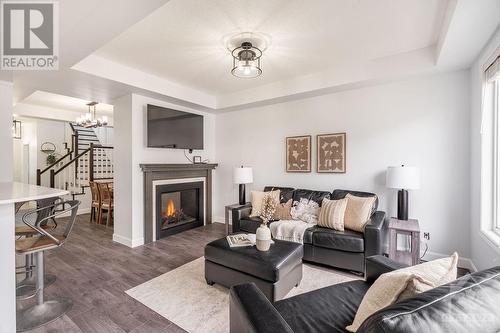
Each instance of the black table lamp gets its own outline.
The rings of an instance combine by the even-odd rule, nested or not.
[[[240,205],[244,205],[246,203],[245,184],[252,183],[253,181],[253,175],[252,168],[248,167],[244,167],[242,166],[234,169],[233,176],[233,181],[235,184],[239,184],[239,203]]]
[[[410,167],[402,165],[397,167],[388,167],[386,177],[386,186],[389,188],[393,188],[398,189],[398,214],[397,216],[398,220],[408,220],[408,190],[419,189],[420,187],[420,173],[418,168],[414,167]]]

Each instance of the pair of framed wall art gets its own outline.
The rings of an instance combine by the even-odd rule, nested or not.
[[[327,134],[317,135],[317,173],[346,173],[346,133]],[[286,137],[286,172],[290,172],[307,173],[312,171],[312,135]]]

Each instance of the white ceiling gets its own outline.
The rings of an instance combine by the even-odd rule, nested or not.
[[[134,25],[99,49],[93,54],[107,60],[131,67],[207,93],[219,95],[257,87],[274,82],[334,69],[349,64],[362,64],[367,61],[426,48],[436,44],[442,27],[448,0],[273,0],[215,0],[209,1],[187,0],[172,0],[138,23]],[[231,58],[222,40],[230,34],[246,31],[261,32],[271,37],[271,45],[264,53],[262,60],[263,76],[253,79],[237,79],[230,74]]]
[[[91,102],[90,100],[86,100],[52,93],[41,91],[37,91],[32,94],[23,100],[23,103],[28,104],[62,110],[85,113],[88,109],[87,103]],[[113,115],[113,105],[108,104],[104,103],[100,103],[96,105],[96,110],[98,114]]]

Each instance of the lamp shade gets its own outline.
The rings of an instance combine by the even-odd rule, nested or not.
[[[388,167],[386,177],[386,185],[388,188],[405,189],[420,189],[420,173],[419,169],[415,167],[403,166],[397,166],[395,167]]]
[[[252,168],[248,167],[238,167],[240,168],[235,168],[233,174],[233,182],[236,184],[245,184],[252,183],[253,181],[253,175]]]

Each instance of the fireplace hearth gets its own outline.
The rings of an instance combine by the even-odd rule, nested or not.
[[[157,207],[156,222],[156,235],[158,239],[183,231],[204,225],[203,202],[203,182],[185,182],[187,183],[167,184],[156,186],[156,194],[157,198],[156,203]]]

